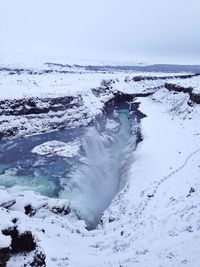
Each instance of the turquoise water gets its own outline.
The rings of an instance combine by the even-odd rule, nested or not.
[[[128,118],[128,110],[119,110],[113,114],[108,118],[120,126],[114,129],[106,127],[107,117],[103,117],[97,121],[94,125],[86,128],[74,129],[68,129],[25,138],[19,140],[5,141],[0,141],[0,184],[7,187],[20,186],[25,189],[34,190],[48,196],[52,197],[65,198],[69,200],[80,218],[85,220],[90,229],[95,228],[99,221],[103,212],[109,205],[120,188],[121,181],[126,172],[126,168],[125,160],[127,156],[131,136],[130,122]],[[71,158],[65,158],[58,156],[49,157],[34,154],[30,151],[35,147],[47,141],[55,140],[65,142],[69,142],[75,140],[80,140],[81,145],[80,154]]]

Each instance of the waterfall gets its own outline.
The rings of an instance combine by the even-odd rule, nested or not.
[[[116,134],[115,132],[114,141],[112,144],[108,145],[102,135],[94,126],[87,129],[82,146],[84,153],[84,157],[79,165],[71,174],[66,185],[64,190],[61,192],[60,197],[69,199],[71,201],[72,205],[76,209],[78,216],[86,221],[88,228],[92,229],[96,227],[104,210],[108,207],[114,197],[119,190],[124,163],[123,158],[125,157],[124,153],[127,153],[127,149],[130,139],[130,126],[127,115],[127,112],[121,111],[119,115],[121,127]]]
[[[99,222],[103,212],[107,209],[115,195],[121,190],[126,183],[130,167],[133,161],[132,152],[135,148],[135,135],[130,133],[135,129],[137,130],[137,122],[128,119],[128,109],[119,109],[113,113],[104,115],[97,120],[96,126],[81,128],[68,129],[61,131],[46,133],[39,136],[34,136],[12,141],[2,141],[0,145],[0,185],[8,187],[19,186],[23,189],[30,190],[34,190],[51,197],[58,197],[68,199],[79,217],[85,221],[89,229],[95,228]],[[32,153],[34,148],[49,141],[55,141],[59,143],[68,144],[77,140],[80,145],[78,153],[71,157],[62,157],[54,153],[50,155],[43,155]]]

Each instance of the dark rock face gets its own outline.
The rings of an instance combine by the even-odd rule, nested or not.
[[[140,111],[139,110],[140,102],[134,102],[132,103],[131,104],[130,109],[132,113],[133,114],[134,114],[137,119],[137,121],[139,124],[141,120],[146,117],[146,115]]]
[[[36,243],[32,234],[30,231],[27,231],[21,234],[18,232],[17,227],[13,227],[2,231],[3,234],[7,236],[11,236],[11,252],[14,253],[28,252],[32,251],[36,249]]]
[[[131,112],[131,116],[134,116],[136,119],[138,125],[140,125],[141,120],[147,116],[139,110],[140,103],[139,102],[135,102],[133,103],[132,103],[130,108]],[[139,127],[138,126],[137,131],[134,132],[134,133],[136,137],[136,144],[138,144],[143,141],[143,137],[141,128]]]
[[[30,217],[35,215],[36,211],[37,210],[33,208],[32,205],[28,205],[24,207],[25,213],[25,214],[30,216]]]
[[[51,98],[34,98],[24,99],[4,100],[0,101],[0,116],[2,115],[0,135],[0,139],[7,139],[15,137],[20,137],[33,134],[42,133],[53,130],[61,130],[67,127],[78,127],[89,124],[92,120],[88,112],[85,108],[83,98],[79,95],[74,96]],[[129,102],[133,101],[134,98],[139,97],[145,97],[150,95],[153,93],[129,94],[125,94],[118,91],[113,92],[112,87],[117,80],[109,79],[111,80],[103,80],[100,87],[92,89],[92,93],[98,98],[104,96],[110,100],[104,103],[106,112],[115,108],[122,107],[129,107]],[[12,121],[16,119],[17,123],[13,127]]]
[[[116,221],[115,220],[115,218],[109,217],[109,223]]]
[[[165,88],[169,90],[170,91],[174,91],[178,92],[189,93],[189,94],[191,93],[193,89],[192,87],[187,87],[189,88],[182,87],[178,85],[170,83],[165,83]]]
[[[2,202],[1,204],[0,202],[0,207],[3,207],[8,209],[10,207],[16,203],[16,200],[14,199],[10,199],[10,200]]]
[[[11,246],[7,248],[1,248],[0,251],[0,267],[2,267],[6,266],[7,262],[12,256],[13,254],[24,253],[30,252],[35,250],[34,257],[33,255],[33,260],[27,264],[23,265],[25,266],[44,267],[46,266],[45,260],[46,256],[37,248],[35,240],[31,232],[30,231],[26,231],[20,234],[16,226],[11,228],[9,228],[2,231],[3,235],[12,237],[11,238]]]
[[[11,255],[11,248],[9,247],[5,247],[7,248],[0,248],[0,267],[6,267],[6,264],[9,259],[10,259]]]
[[[73,107],[74,106],[78,107],[79,106],[80,106],[81,101],[81,97],[79,96],[75,97],[69,96],[68,97],[46,98],[42,99],[38,98],[20,99],[8,100],[4,100],[0,101],[0,115],[4,115],[8,116],[12,115],[16,116],[29,115],[33,115],[47,113],[50,111],[56,112],[58,111],[62,111]]]
[[[169,76],[159,76],[161,77],[157,76],[136,76],[132,78],[132,81],[137,82],[144,81],[161,80],[174,79],[178,78],[181,79],[185,79],[192,78],[196,76],[199,76],[200,74],[198,73],[194,74],[181,75]]]
[[[59,214],[66,215],[70,213],[71,211],[70,207],[62,206],[64,207],[54,207],[50,210],[53,212],[57,214]]]
[[[191,87],[183,87],[175,84],[169,83],[165,83],[165,88],[169,90],[169,91],[173,91],[178,92],[188,93],[190,97],[190,101],[196,104],[200,104],[200,94],[197,94],[193,92],[193,88]]]
[[[30,266],[35,267],[46,267],[46,263],[45,260],[46,258],[45,253],[44,255],[41,251],[37,250],[36,251],[33,258],[32,262],[29,263],[24,266],[26,267]]]
[[[114,95],[114,97],[106,103],[105,104],[104,112],[106,113],[110,113],[114,112],[115,109],[128,109],[129,111],[129,119],[133,118],[136,120],[137,126],[138,124],[137,130],[135,130],[133,134],[136,136],[136,144],[139,144],[143,139],[143,138],[140,126],[139,126],[142,119],[146,117],[146,115],[142,113],[139,109],[140,104],[139,102],[135,102],[135,99],[138,97],[147,97],[153,94],[152,92],[148,93],[129,94],[125,94],[120,92],[116,92]]]
[[[76,96],[74,97],[70,96],[68,97],[46,98],[15,99],[13,100],[4,100],[0,101],[0,123],[1,127],[0,132],[0,139],[7,139],[15,137],[20,137],[33,134],[41,133],[53,130],[57,130],[62,129],[68,127],[72,127],[74,122],[78,125],[85,125],[88,119],[88,115],[87,112],[84,112],[83,103],[81,96]],[[15,125],[13,125],[13,121],[16,121]]]
[[[192,92],[192,94],[190,96],[190,100],[195,103],[198,104],[200,104],[200,94],[197,94]]]
[[[133,109],[135,106],[133,104],[134,99],[138,97],[145,97],[149,96],[153,94],[152,92],[148,93],[129,94],[127,94],[120,92],[115,92],[114,95],[114,97],[107,102],[105,104],[105,112],[113,111],[114,109],[123,108],[130,108],[132,104]]]

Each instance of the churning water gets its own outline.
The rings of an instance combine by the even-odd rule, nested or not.
[[[121,188],[122,183],[125,178],[127,169],[127,157],[135,147],[135,139],[131,132],[131,126],[128,117],[128,110],[119,110],[111,117],[105,117],[94,125],[87,128],[73,129],[69,129],[11,141],[2,141],[0,144],[0,184],[7,187],[18,186],[28,189],[34,190],[51,197],[67,198],[75,209],[78,216],[86,221],[88,228],[92,229],[96,227],[100,219],[103,212],[109,205],[116,194]],[[75,140],[79,140],[81,145],[79,154],[69,158],[56,155],[38,155],[31,152],[33,148],[47,141],[53,140],[61,141],[67,143]]]

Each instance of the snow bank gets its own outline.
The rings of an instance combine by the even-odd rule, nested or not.
[[[57,155],[58,156],[70,158],[75,156],[79,154],[80,147],[80,143],[77,141],[66,143],[54,140],[55,141],[49,141],[42,144],[33,148],[32,153],[35,153],[39,155],[46,155],[50,157],[51,156]]]

